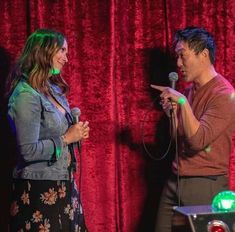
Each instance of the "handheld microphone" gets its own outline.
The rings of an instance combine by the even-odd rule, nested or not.
[[[73,118],[73,124],[75,124],[79,122],[79,118],[81,114],[81,112],[79,108],[77,107],[75,107],[71,109],[71,113]],[[79,152],[81,151],[81,141],[79,141],[78,140],[77,145]]]
[[[176,89],[176,83],[178,79],[178,74],[175,72],[170,72],[168,76],[170,82],[170,86],[172,89]]]
[[[75,124],[79,122],[79,118],[81,114],[81,113],[80,109],[77,107],[75,107],[71,109],[71,113],[73,117],[73,123]]]

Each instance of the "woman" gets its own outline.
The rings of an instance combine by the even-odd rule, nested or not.
[[[17,161],[13,173],[13,196],[11,204],[10,221],[10,231],[48,231],[57,232],[62,231],[66,232],[71,231],[86,231],[78,194],[73,176],[76,165],[76,161],[74,153],[73,145],[79,141],[89,137],[89,127],[87,121],[74,123],[66,96],[68,92],[69,88],[67,84],[60,74],[61,70],[67,61],[68,46],[65,38],[61,33],[47,29],[39,29],[30,35],[15,68],[9,76],[7,96],[8,96],[8,115],[10,123],[16,137],[17,145]]]

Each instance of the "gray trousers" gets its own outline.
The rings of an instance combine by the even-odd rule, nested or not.
[[[155,232],[172,232],[172,220],[174,212],[173,208],[176,206],[206,205],[211,204],[214,196],[220,192],[228,189],[228,179],[226,176],[192,177],[179,177],[179,189],[178,186],[177,175],[172,174],[168,179],[163,190],[160,201],[157,217],[156,223]]]

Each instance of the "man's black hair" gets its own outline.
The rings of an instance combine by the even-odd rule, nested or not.
[[[208,49],[209,53],[209,57],[212,64],[216,63],[215,62],[215,54],[216,46],[214,40],[212,36],[208,31],[203,28],[195,27],[191,26],[180,30],[176,31],[174,39],[174,47],[179,41],[183,41],[187,43],[189,47],[189,48],[194,50],[197,55],[205,49]]]

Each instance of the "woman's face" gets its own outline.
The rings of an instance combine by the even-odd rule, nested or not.
[[[63,45],[60,49],[54,56],[52,59],[53,65],[53,69],[56,70],[61,71],[62,67],[64,66],[67,61],[68,63],[67,53],[68,55],[68,47],[67,42],[68,41],[64,40],[64,44]]]

